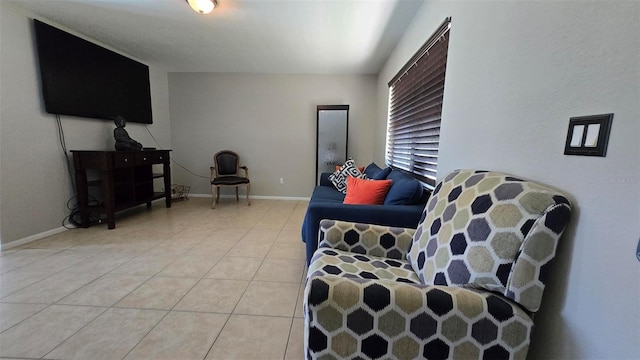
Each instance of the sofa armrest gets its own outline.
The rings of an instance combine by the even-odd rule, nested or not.
[[[333,183],[329,180],[329,176],[333,173],[326,172],[325,173],[321,173],[319,182],[319,186],[328,186],[334,188],[334,187]]]
[[[349,222],[325,219],[320,222],[318,239],[319,243],[318,248],[326,247],[362,254],[404,260],[411,245],[415,229],[384,226]]]
[[[516,304],[498,294],[458,287],[433,286],[405,283],[384,279],[376,280],[358,279],[336,276],[320,276],[308,278],[304,294],[305,337],[304,342],[305,355],[307,359],[329,358],[389,358],[403,359],[424,358],[525,359],[527,354],[533,322],[530,316]]]
[[[341,202],[328,202],[318,201],[314,202],[313,198],[308,207],[302,227],[302,240],[306,243],[307,261],[308,265],[318,245],[319,222],[323,219],[335,219],[343,221],[372,224],[395,227],[412,228],[416,228],[420,220],[425,204],[411,205],[356,205],[344,204]]]

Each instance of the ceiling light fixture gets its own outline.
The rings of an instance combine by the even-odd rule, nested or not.
[[[201,14],[207,14],[211,12],[217,5],[217,0],[186,0],[186,2],[190,5],[193,10]]]

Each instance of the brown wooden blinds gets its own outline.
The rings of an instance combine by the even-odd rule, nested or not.
[[[447,18],[438,29],[389,83],[390,90],[386,162],[389,166],[410,172],[416,178],[432,187],[435,186],[437,168],[441,118],[450,26],[452,18]]]

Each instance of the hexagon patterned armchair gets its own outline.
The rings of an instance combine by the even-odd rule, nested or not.
[[[525,359],[529,345],[534,313],[539,309],[545,284],[550,275],[549,265],[555,254],[557,243],[569,220],[571,210],[569,201],[556,191],[542,185],[496,172],[457,170],[446,176],[436,187],[426,206],[417,229],[406,229],[328,220],[322,220],[319,235],[320,244],[309,266],[304,296],[305,326],[305,355],[307,359],[411,359],[416,358],[447,359]]]

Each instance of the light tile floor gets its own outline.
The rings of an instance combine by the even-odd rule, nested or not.
[[[186,201],[178,201],[168,210],[161,201],[154,204],[151,210],[141,207],[117,217],[116,229],[108,230],[104,224],[85,229],[74,229],[2,252],[0,259],[0,358],[89,359],[303,359],[302,293],[305,267],[305,248],[300,239],[300,227],[308,202],[300,201],[253,200],[250,207],[233,199],[223,199],[216,209],[210,209],[210,199],[192,198]]]

